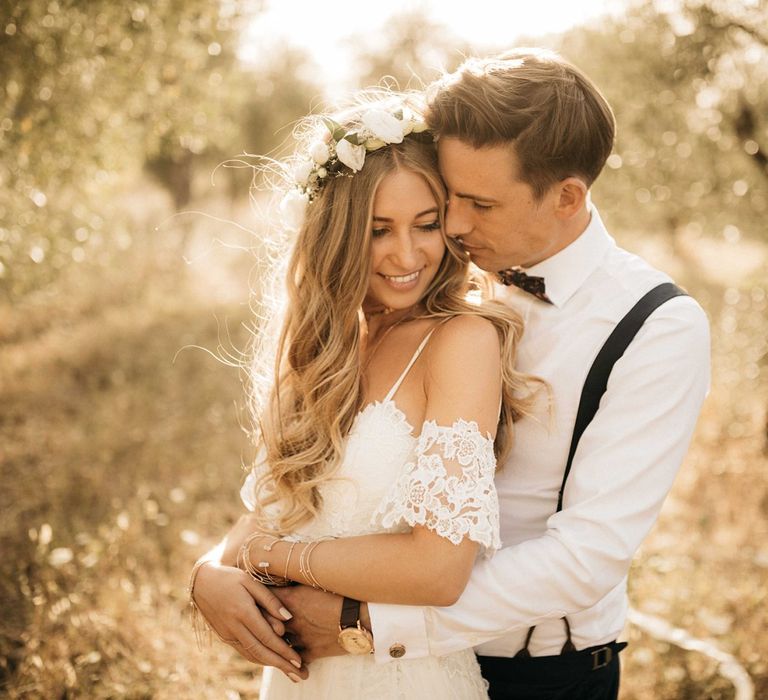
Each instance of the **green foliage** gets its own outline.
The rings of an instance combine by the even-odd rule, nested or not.
[[[614,107],[619,125],[616,148],[596,188],[596,197],[616,228],[667,235],[674,243],[706,235],[736,242],[743,237],[764,237],[763,219],[768,206],[768,172],[755,156],[768,145],[765,133],[768,102],[768,43],[758,29],[768,23],[768,9],[739,10],[737,5],[712,2],[667,3],[667,10],[661,13],[653,2],[637,3],[626,15],[587,29],[572,30],[561,39],[557,48],[595,80]]]
[[[116,3],[99,0],[85,2],[36,0],[4,3],[1,13],[5,23],[0,36],[1,114],[0,148],[3,152],[0,201],[0,278],[6,289],[20,291],[32,278],[86,258],[91,236],[111,237],[102,200],[122,185],[126,176],[138,170],[146,157],[204,152],[210,141],[232,140],[236,124],[229,116],[228,74],[235,61],[235,44],[244,15],[242,1],[210,2],[204,0]]]
[[[74,265],[111,264],[132,242],[135,234],[113,218],[109,202],[146,168],[166,187],[177,210],[190,202],[195,172],[247,149],[262,151],[272,148],[277,129],[307,110],[311,87],[295,68],[303,61],[302,53],[288,49],[276,52],[262,72],[247,71],[236,58],[240,34],[255,5],[244,0],[198,0],[124,3],[33,0],[29,2],[0,1],[0,16],[8,18],[0,29],[0,249],[0,294],[18,295],[37,287]],[[247,191],[247,183],[230,182],[230,187]]]

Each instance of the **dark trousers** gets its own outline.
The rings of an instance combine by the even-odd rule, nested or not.
[[[584,650],[573,655],[522,658],[478,657],[483,675],[490,685],[489,696],[491,700],[617,700],[620,680],[620,668],[619,653],[614,653],[607,664],[592,671],[590,660],[591,650]],[[574,663],[576,654],[584,660],[584,664]]]

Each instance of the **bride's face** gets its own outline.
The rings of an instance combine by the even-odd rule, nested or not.
[[[445,245],[440,226],[438,204],[426,181],[421,175],[409,170],[397,170],[388,175],[381,181],[374,198],[372,226],[372,263],[366,305],[381,305],[394,309],[406,309],[420,301],[437,273],[445,251]]]

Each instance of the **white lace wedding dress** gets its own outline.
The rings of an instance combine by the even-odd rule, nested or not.
[[[458,420],[449,428],[425,421],[418,437],[392,399],[432,333],[426,336],[406,368],[385,399],[368,405],[358,414],[347,439],[344,457],[335,477],[321,485],[322,507],[321,514],[294,535],[300,540],[407,531],[415,524],[425,525],[457,544],[465,535],[480,543],[486,557],[499,548],[498,501],[493,479],[496,465],[491,437],[481,435],[476,423]],[[340,699],[379,700],[487,700],[487,689],[472,649],[443,656],[393,660],[379,665],[372,655],[331,657],[315,661],[309,666],[310,678],[296,685],[274,668],[264,668],[260,700],[336,700]],[[255,476],[251,472],[241,490],[241,498],[249,510],[255,508],[253,489]]]

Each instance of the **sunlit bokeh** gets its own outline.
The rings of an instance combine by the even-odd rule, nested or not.
[[[410,17],[413,30],[424,33],[422,66],[435,70],[445,68],[443,57],[436,54],[434,64],[429,64],[428,53],[444,41],[431,41],[429,33],[434,25],[442,36],[449,32],[457,40],[452,61],[474,50],[485,53],[491,48],[509,47],[529,37],[533,38],[564,31],[574,26],[620,12],[626,4],[625,0],[586,0],[576,3],[565,0],[545,0],[534,3],[502,3],[490,0],[469,3],[450,0],[444,2],[401,0],[366,5],[363,12],[359,3],[349,0],[334,3],[332,10],[323,3],[290,0],[286,2],[270,2],[244,31],[238,54],[243,62],[258,65],[265,60],[265,47],[286,42],[305,51],[309,59],[306,69],[319,77],[326,95],[341,95],[359,80],[359,44],[362,37],[367,46],[385,51],[391,42],[391,23],[397,25],[402,17]]]
[[[185,619],[185,582],[191,564],[240,514],[237,490],[251,455],[242,368],[259,307],[275,223],[266,193],[251,188],[256,155],[289,153],[292,125],[300,116],[387,75],[404,87],[420,88],[468,56],[532,43],[556,49],[592,76],[614,107],[619,127],[617,142],[592,196],[618,242],[672,275],[708,312],[713,334],[713,383],[690,451],[659,522],[635,559],[630,578],[631,615],[623,671],[623,700],[768,698],[768,237],[768,7],[758,0],[658,0],[559,2],[245,2],[241,0],[187,0],[182,2],[19,0],[0,3],[0,477],[0,694],[9,698],[257,698],[260,674],[221,644],[199,653]]]

